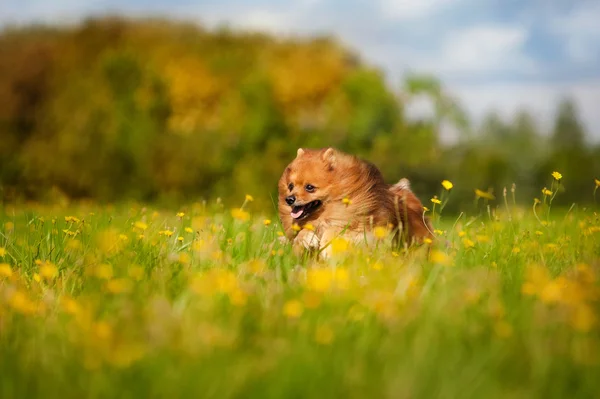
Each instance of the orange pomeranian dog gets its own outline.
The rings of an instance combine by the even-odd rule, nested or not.
[[[332,239],[340,235],[356,243],[366,240],[371,242],[373,229],[379,226],[391,229],[394,233],[394,244],[402,242],[406,245],[422,242],[424,238],[433,238],[430,222],[424,215],[423,205],[411,190],[408,180],[403,179],[394,185],[386,184],[381,173],[373,164],[331,148],[317,150],[299,148],[295,159],[287,166],[278,183],[279,198],[278,205],[280,218],[287,238],[293,242],[294,250],[301,254],[304,250],[319,251],[325,258],[330,255]]]

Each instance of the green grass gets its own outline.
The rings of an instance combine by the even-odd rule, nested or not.
[[[572,209],[567,213],[539,209],[540,221],[530,211],[512,207],[509,212],[483,212],[475,217],[442,218],[435,223],[442,236],[430,250],[392,251],[383,243],[377,248],[340,248],[332,260],[298,259],[277,234],[280,229],[274,216],[269,226],[249,202],[244,211],[232,213],[218,205],[194,204],[185,209],[156,210],[137,205],[110,207],[79,205],[66,208],[34,205],[4,208],[0,218],[0,398],[51,397],[84,398],[117,397],[302,398],[311,397],[468,398],[597,397],[600,390],[600,327],[599,323],[600,221],[593,209]]]

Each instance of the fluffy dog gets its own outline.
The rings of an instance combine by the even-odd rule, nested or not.
[[[407,246],[420,241],[427,237],[432,237],[429,220],[425,218],[422,204],[411,190],[407,179],[403,179],[394,185],[386,184],[381,173],[373,164],[331,148],[317,150],[300,148],[297,152],[297,156],[286,168],[278,183],[279,198],[278,203],[279,214],[287,238],[293,242],[295,252],[300,253],[306,250],[320,251],[327,258],[330,254],[329,242],[339,234],[354,242],[371,241],[373,229],[378,226],[389,228],[393,231],[395,244],[402,242]]]

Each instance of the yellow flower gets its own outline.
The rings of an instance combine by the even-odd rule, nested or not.
[[[6,263],[0,263],[0,277],[11,277],[12,275],[12,269],[10,265]]]
[[[292,230],[296,232],[299,232],[301,229],[299,225],[295,223],[295,224],[292,225]]]
[[[185,216],[185,213],[181,212],[179,212],[175,215],[179,218],[181,218]]]
[[[598,179],[594,179],[594,180],[596,187],[600,187],[600,180]]]
[[[33,276],[34,281],[38,282],[38,284],[41,280],[41,278],[39,274],[38,273],[34,273]]]
[[[433,240],[427,237],[423,239],[423,242],[426,244],[432,244],[433,242]]]
[[[6,249],[4,247],[0,247],[0,257],[4,257],[7,253]]]
[[[106,290],[113,294],[117,294],[126,293],[131,291],[133,285],[130,279],[123,278],[118,278],[110,280],[106,284]]]
[[[424,212],[430,211],[428,210],[430,209],[425,206],[423,206],[423,208]]]
[[[462,231],[461,230],[458,234],[459,238],[460,236],[461,238],[466,236],[466,232]]]
[[[173,235],[173,231],[167,230],[161,230],[163,231],[159,231],[159,235],[165,235],[167,237],[171,237]]]
[[[249,213],[240,208],[235,208],[231,210],[231,214],[233,218],[242,221],[248,221],[250,217]]]
[[[442,236],[440,235],[444,235],[445,232],[441,230],[437,229],[435,229],[434,232],[434,234]]]
[[[534,206],[540,203],[542,202],[537,198],[534,198]]]
[[[388,229],[384,227],[380,226],[378,226],[374,228],[373,233],[376,238],[381,239],[385,238],[389,233]]]
[[[350,244],[347,240],[341,237],[335,237],[331,242],[331,250],[333,254],[339,254],[344,253],[349,250]]]
[[[285,234],[281,231],[278,231],[277,234],[279,237],[283,237],[284,235]]]
[[[490,192],[483,191],[479,189],[475,189],[475,193],[478,198],[481,198],[489,200],[494,200],[495,198],[495,196]]]
[[[312,268],[307,271],[307,286],[310,290],[318,292],[325,292],[329,290],[332,284],[333,277],[331,272],[329,269],[317,268]]]
[[[49,262],[45,262],[39,269],[39,275],[44,278],[47,279],[51,279],[57,276],[58,275],[58,271],[57,267],[53,264]]]
[[[521,249],[519,247],[515,247],[512,249],[512,253],[515,254],[517,254],[521,252]]]
[[[304,309],[302,303],[298,300],[290,300],[285,303],[283,309],[283,314],[289,318],[299,318],[302,314]]]
[[[66,222],[71,223],[79,223],[80,221],[79,219],[73,216],[66,216],[65,219]]]
[[[446,266],[451,265],[451,258],[445,253],[441,251],[437,250],[433,250],[430,254],[430,261],[437,264],[446,265]]]
[[[149,226],[145,223],[140,221],[138,221],[134,223],[134,227],[143,231],[147,229],[148,227]]]
[[[437,196],[433,196],[435,197],[431,198],[431,202],[435,204],[441,204],[441,200],[438,199]]]
[[[463,243],[466,249],[474,248],[475,247],[475,243],[471,240],[467,238],[464,238],[463,241]]]
[[[246,201],[250,202],[254,201],[254,200],[253,196],[252,196],[248,194],[246,194],[245,199]]]
[[[178,236],[177,240],[180,242],[181,242],[185,239],[181,236]]]
[[[268,226],[273,222],[269,219],[265,219],[263,222],[263,224],[266,226]]]
[[[545,186],[542,190],[543,195],[547,196],[551,196],[553,194],[552,191],[548,190]]]
[[[552,172],[552,174],[553,178],[557,181],[560,181],[562,178],[562,174],[556,171]]]
[[[306,224],[302,227],[307,230],[314,231],[315,229],[313,225],[309,223]]]
[[[342,203],[346,205],[350,205],[352,201],[349,198],[345,197],[344,199],[343,197]]]
[[[188,227],[187,227],[183,230],[188,233],[193,233],[193,232],[192,228]]]
[[[453,187],[453,183],[448,180],[443,180],[441,183],[444,188],[448,191],[452,189]]]
[[[535,231],[535,234],[538,236],[542,236],[543,234],[543,232],[542,232],[538,230],[539,231]]]

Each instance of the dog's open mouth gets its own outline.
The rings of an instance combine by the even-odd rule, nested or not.
[[[297,220],[300,220],[308,216],[321,206],[322,204],[320,200],[315,200],[303,205],[293,206],[291,212],[291,217]]]

